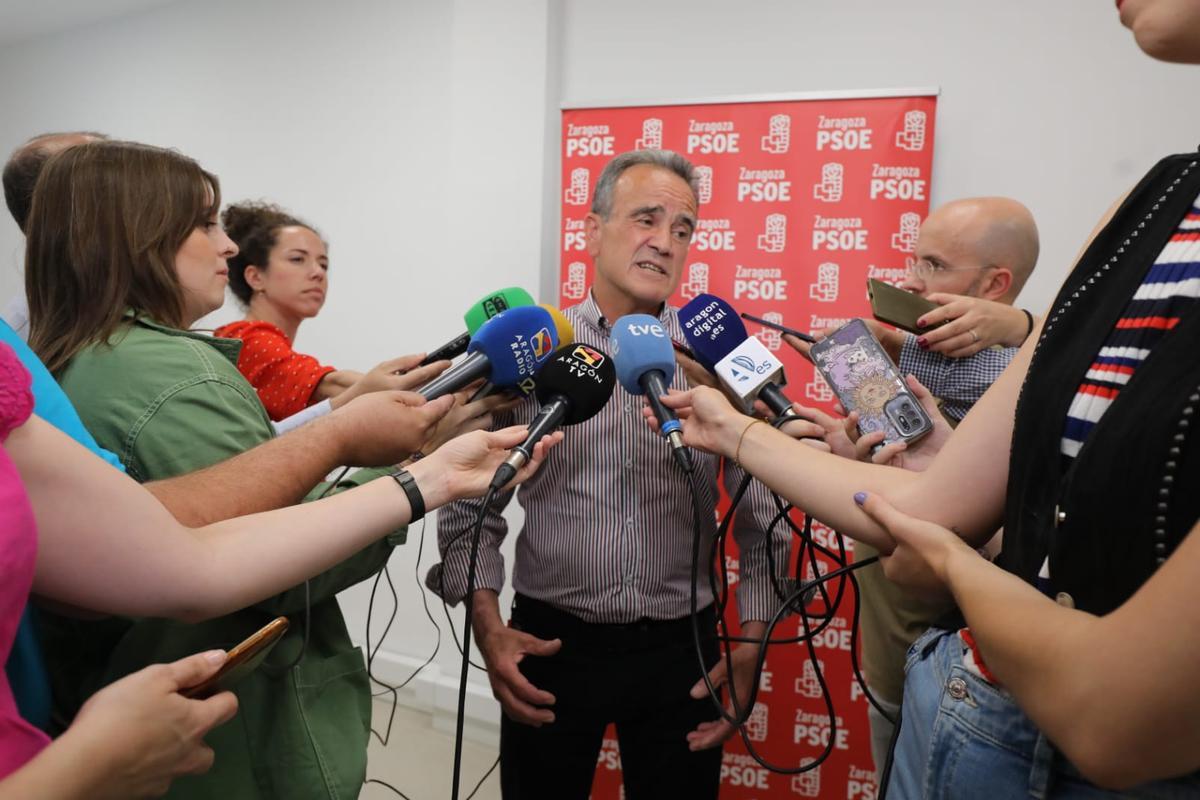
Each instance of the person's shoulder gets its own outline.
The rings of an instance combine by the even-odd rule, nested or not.
[[[276,338],[286,341],[286,336],[282,330],[272,323],[259,320],[240,320],[222,326],[214,330],[214,336],[221,338],[247,339],[252,338]]]
[[[121,325],[106,342],[93,343],[74,356],[62,373],[61,384],[78,389],[81,384],[93,387],[118,384],[128,389],[137,386],[144,388],[165,387],[193,378],[198,374],[213,373],[213,364],[226,360],[212,346],[185,332],[174,332],[136,322],[128,322]]]

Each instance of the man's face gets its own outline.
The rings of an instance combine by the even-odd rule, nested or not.
[[[923,297],[936,293],[976,296],[990,266],[982,263],[967,244],[971,234],[953,219],[946,219],[934,211],[921,226],[915,249],[915,263],[911,265],[900,287]]]
[[[640,307],[662,304],[674,293],[680,281],[697,216],[697,201],[687,182],[670,170],[653,165],[639,164],[624,171],[615,183],[611,213],[606,221],[591,213],[588,218],[588,251],[596,265],[595,281],[635,301]]]

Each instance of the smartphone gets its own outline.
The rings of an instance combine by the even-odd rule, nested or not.
[[[260,666],[267,655],[288,629],[289,623],[287,617],[278,617],[227,652],[227,659],[215,674],[199,684],[180,690],[180,694],[188,698],[203,699],[229,689]]]
[[[932,430],[932,422],[917,399],[911,392],[896,367],[861,319],[853,319],[813,346],[810,352],[814,364],[838,398],[846,412],[858,411],[858,428],[862,435],[881,430],[885,433],[884,444],[900,441],[909,442],[915,441]]]
[[[923,328],[917,327],[917,319],[940,306],[917,295],[876,279],[867,279],[867,289],[869,298],[875,318],[904,330],[918,334],[946,324],[945,321]]]
[[[743,312],[739,315],[744,319],[757,323],[764,326],[796,337],[811,344],[817,343],[817,339],[807,333],[761,318]]]

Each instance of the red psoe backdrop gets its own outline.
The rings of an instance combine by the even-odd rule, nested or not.
[[[899,283],[911,257],[919,224],[928,212],[936,91],[912,91],[840,98],[825,96],[778,100],[563,110],[561,270],[560,303],[567,307],[585,298],[594,270],[586,251],[584,224],[599,171],[613,156],[636,148],[664,148],[682,153],[696,165],[700,180],[700,217],[680,289],[670,302],[679,307],[700,293],[716,294],[738,310],[812,332],[869,314],[865,285],[868,277]],[[816,638],[816,653],[833,699],[836,726],[832,726],[814,670],[804,645],[772,645],[747,732],[757,751],[771,762],[794,767],[813,760],[832,738],[832,753],[818,769],[794,776],[771,773],[754,762],[737,736],[725,746],[721,796],[724,800],[765,800],[803,797],[873,800],[876,792],[865,697],[853,676],[850,660],[850,629],[854,611],[848,589],[835,620]],[[834,396],[808,363],[783,342],[779,334],[747,322],[747,329],[779,356],[786,366],[789,397],[812,406],[830,407]],[[597,800],[622,798],[618,747],[611,728],[604,742],[592,795]],[[794,615],[776,628],[776,636],[789,637],[804,633]],[[815,523],[814,539],[836,551],[835,535]],[[728,568],[736,591],[737,550],[731,541]],[[730,604],[730,625],[736,625],[735,603]]]

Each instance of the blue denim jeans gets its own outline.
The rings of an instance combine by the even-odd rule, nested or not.
[[[932,628],[915,642],[908,651],[901,725],[886,800],[920,800],[924,798],[988,798],[992,800],[1011,798],[1061,798],[1075,800],[1116,797],[1173,799],[1200,797],[1200,779],[1196,775],[1145,784],[1120,793],[1103,790],[1089,783],[1051,744],[1017,706],[1011,695],[974,675],[963,666],[963,645],[956,633]]]

